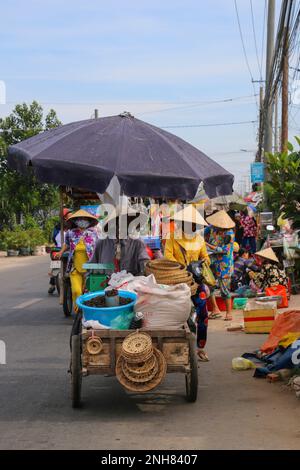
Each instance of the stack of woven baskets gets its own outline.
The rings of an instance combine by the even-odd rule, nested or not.
[[[156,259],[158,260],[149,261],[146,266],[146,275],[153,274],[156,280],[159,284],[174,285],[182,283],[187,283],[191,290],[191,295],[195,295],[197,290],[198,285],[194,282],[193,276],[184,266],[176,262],[171,261],[164,259]]]
[[[165,376],[167,368],[166,361],[162,353],[153,346],[151,337],[147,334],[143,332],[136,331],[125,338],[122,345],[121,355],[119,356],[116,367],[116,375],[120,383],[127,389],[134,392],[147,392],[153,389],[159,385]]]

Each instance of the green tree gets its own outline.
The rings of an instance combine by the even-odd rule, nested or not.
[[[7,162],[7,151],[8,147],[41,132],[62,125],[55,112],[52,108],[44,118],[43,108],[35,100],[30,104],[18,104],[9,116],[0,120],[0,230],[4,226],[12,227],[28,216],[32,216],[43,226],[54,209],[58,208],[58,191],[55,187],[45,184],[40,184],[36,179],[33,174],[22,175],[9,169]]]
[[[280,153],[268,154],[268,161],[267,165],[269,176],[269,180],[266,184],[266,188],[269,204],[278,217],[282,212],[286,218],[293,220],[293,224],[294,228],[300,228],[300,151],[295,151],[293,146],[290,142],[288,146],[288,151]],[[300,138],[295,138],[299,146],[300,146]]]

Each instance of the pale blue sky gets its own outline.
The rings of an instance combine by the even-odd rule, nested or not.
[[[6,81],[8,105],[0,105],[0,117],[5,116],[16,102],[39,100],[45,108],[54,107],[63,123],[91,117],[94,108],[99,108],[99,115],[114,115],[126,109],[142,119],[161,126],[205,124],[257,120],[257,111],[253,89],[243,55],[233,0],[150,0],[84,0],[25,0],[11,0],[1,5],[0,52],[0,80]],[[253,157],[252,153],[239,153],[240,149],[254,150],[256,146],[256,125],[248,124],[237,126],[169,129],[205,152],[235,174],[237,180],[247,173]],[[260,79],[255,51],[251,19],[250,0],[237,0],[248,56],[254,79]],[[259,59],[261,60],[264,0],[253,0]],[[210,105],[193,104],[197,102],[220,100],[237,97],[251,97],[228,103]]]

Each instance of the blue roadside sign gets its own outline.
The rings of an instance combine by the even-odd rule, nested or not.
[[[264,163],[258,162],[251,164],[251,182],[254,183],[263,183],[265,178],[264,179],[265,173],[265,167]]]

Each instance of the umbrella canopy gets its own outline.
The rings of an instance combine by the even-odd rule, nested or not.
[[[38,179],[43,182],[66,186],[78,187],[101,193],[105,192],[114,176],[118,179],[122,193],[128,196],[139,196],[176,198],[184,200],[193,198],[201,181],[207,194],[211,197],[232,193],[233,175],[228,172],[196,148],[176,136],[124,113],[123,115],[74,122],[42,133],[10,147],[8,161],[11,168],[23,173],[31,166]]]
[[[232,195],[222,196],[216,197],[213,201],[216,206],[219,206],[228,207],[234,210],[242,210],[246,208],[247,207],[247,203],[245,202],[241,196],[239,196],[235,191]]]

